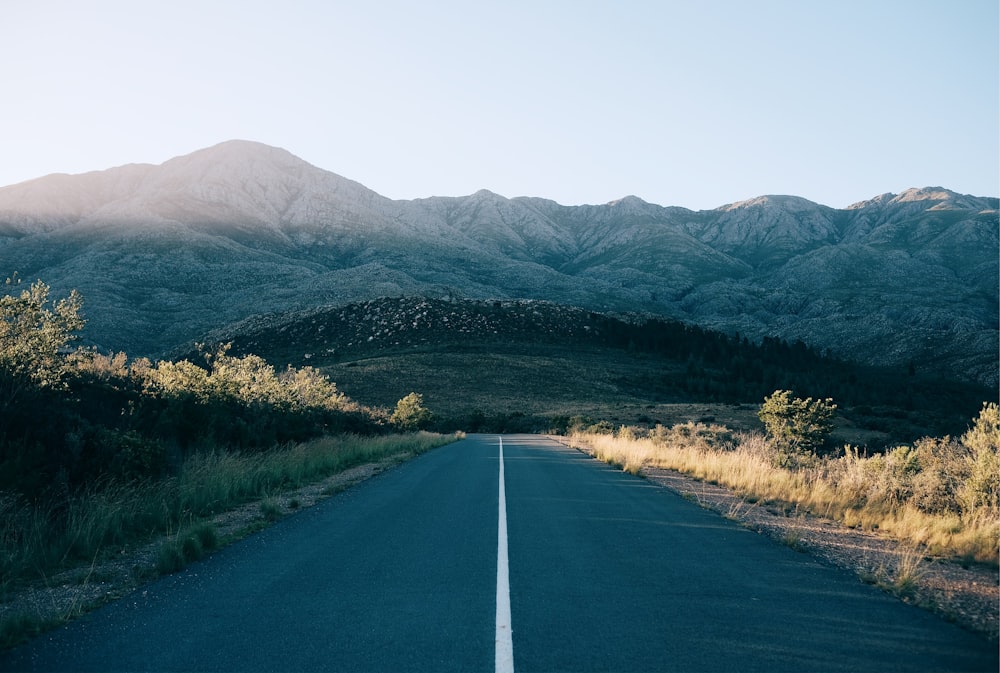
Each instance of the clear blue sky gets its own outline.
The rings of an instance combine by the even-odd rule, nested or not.
[[[243,138],[283,147],[317,166],[341,174],[391,198],[465,195],[484,187],[506,196],[542,196],[565,204],[602,203],[631,194],[655,203],[705,209],[764,194],[796,194],[837,208],[885,192],[932,185],[990,197],[1000,194],[1000,21],[997,0],[477,0],[390,2],[375,0],[148,0],[0,0],[0,186],[55,172],[85,172],[133,162],[155,163],[230,139]]]

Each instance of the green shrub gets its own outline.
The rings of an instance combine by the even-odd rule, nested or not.
[[[218,533],[214,525],[208,522],[202,522],[195,525],[191,528],[191,532],[198,540],[203,550],[207,552],[217,549],[219,544]]]
[[[982,514],[996,518],[1000,511],[1000,414],[997,403],[985,403],[972,428],[962,436],[961,442],[970,452],[966,459],[969,470],[968,476],[960,488],[958,496],[963,513],[970,515]]]
[[[19,397],[33,387],[58,387],[62,385],[67,371],[66,360],[62,352],[76,337],[75,333],[84,327],[84,321],[79,315],[82,305],[82,298],[75,290],[66,298],[49,307],[49,287],[40,281],[34,283],[27,289],[15,294],[11,291],[21,284],[16,277],[6,280],[7,293],[0,296],[0,373],[0,412],[12,407]]]
[[[583,433],[600,434],[613,435],[615,430],[614,426],[608,421],[602,420],[594,423],[588,426],[583,429]]]
[[[282,512],[280,506],[276,500],[272,498],[265,498],[260,504],[261,515],[268,521],[275,521],[281,518]]]
[[[804,400],[792,397],[791,390],[777,390],[770,396],[765,398],[758,414],[759,419],[763,422],[769,435],[794,453],[815,453],[822,448],[828,439],[833,429],[833,418],[837,407],[831,398],[819,399],[808,398]]]
[[[157,571],[163,575],[174,573],[181,570],[185,567],[186,563],[182,547],[177,540],[171,539],[162,543],[160,547],[157,559]]]
[[[188,534],[181,538],[180,543],[182,553],[185,560],[189,562],[195,561],[201,559],[204,554],[204,550],[198,537],[192,534]]]
[[[400,429],[410,431],[424,428],[430,421],[433,414],[424,406],[422,394],[412,392],[398,401],[395,409],[390,419],[391,423]]]
[[[127,480],[155,479],[165,475],[167,468],[167,450],[161,441],[141,436],[137,431],[120,431],[101,429],[97,431],[95,439],[98,444],[96,454],[106,474]]]
[[[218,548],[218,536],[214,525],[208,522],[201,522],[179,532],[177,535],[163,542],[160,547],[157,562],[157,570],[162,574],[168,574],[180,571],[188,564],[201,559],[206,553]]]

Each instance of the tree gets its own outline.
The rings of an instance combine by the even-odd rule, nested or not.
[[[997,403],[985,403],[972,428],[962,436],[961,442],[969,451],[967,458],[969,475],[959,492],[959,499],[964,512],[971,514],[982,512],[995,519],[1000,509],[1000,408]]]
[[[7,294],[0,296],[0,411],[11,408],[29,388],[57,388],[64,385],[64,376],[68,369],[64,350],[76,337],[76,332],[83,328],[85,322],[80,316],[82,298],[76,290],[49,307],[49,287],[39,280],[18,294],[12,291],[21,284],[16,275],[6,281]]]
[[[296,369],[289,365],[284,373],[279,375],[279,379],[295,408],[302,409],[346,410],[352,406],[349,398],[338,390],[335,383],[326,376],[314,368],[306,366],[300,369]]]
[[[808,398],[804,400],[792,397],[792,392],[787,390],[777,390],[770,396],[765,398],[758,415],[770,436],[787,448],[797,451],[814,453],[821,448],[831,434],[833,427],[832,420],[837,407],[831,398],[819,399]]]
[[[398,401],[395,410],[391,416],[390,421],[399,428],[405,430],[415,430],[424,426],[431,420],[432,414],[423,404],[423,396],[418,393],[412,392]]]

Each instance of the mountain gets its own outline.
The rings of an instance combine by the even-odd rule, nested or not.
[[[758,339],[768,336],[801,341],[840,356],[880,365],[906,364],[996,386],[997,380],[998,324],[998,199],[957,194],[937,186],[878,196],[840,210],[792,196],[765,196],[704,211],[654,205],[631,196],[603,205],[565,206],[540,198],[506,198],[485,190],[463,197],[392,201],[350,180],[308,164],[284,150],[246,141],[230,141],[158,165],[132,165],[79,175],[53,175],[0,189],[0,272],[48,282],[57,295],[76,287],[83,294],[88,325],[83,338],[101,348],[154,356],[249,316],[347,304],[385,296],[487,299],[540,299],[590,310],[646,312]]]

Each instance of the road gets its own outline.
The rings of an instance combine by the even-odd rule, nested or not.
[[[504,477],[500,482],[500,438],[480,435],[437,449],[329,499],[20,648],[0,655],[0,670],[165,671],[489,671],[512,664],[514,671],[862,671],[998,670],[996,646],[926,612],[903,603],[843,572],[746,530],[669,492],[539,436],[503,436]],[[503,599],[509,600],[509,623],[500,628]],[[501,654],[505,634],[510,636],[509,662]],[[506,528],[507,564],[501,557]]]

